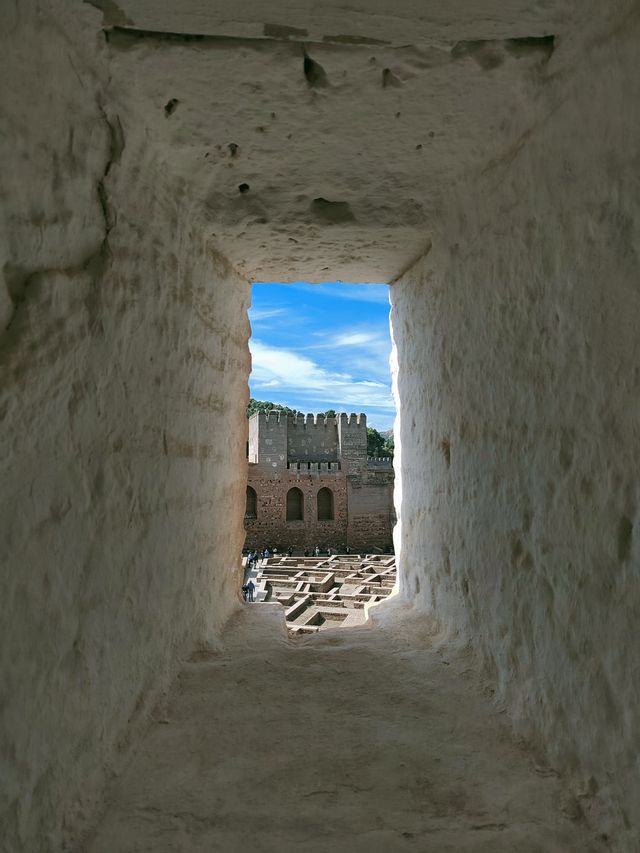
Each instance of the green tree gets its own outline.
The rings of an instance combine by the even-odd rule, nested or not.
[[[257,412],[269,412],[273,410],[286,412],[288,414],[292,414],[295,412],[288,407],[273,403],[269,401],[260,401],[250,397],[249,405],[247,406],[246,415],[248,418]]]
[[[393,457],[394,453],[394,445],[393,434],[384,434],[371,427],[367,427],[367,455],[374,458],[387,457]]]
[[[383,451],[385,440],[379,431],[372,427],[367,427],[367,455],[371,457],[379,457],[384,456]]]

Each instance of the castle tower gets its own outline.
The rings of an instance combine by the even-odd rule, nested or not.
[[[287,432],[287,456],[289,462],[334,463],[338,461],[338,438],[336,418],[319,415],[297,413],[288,417]]]
[[[249,420],[249,445],[248,462],[262,466],[271,470],[287,468],[287,414],[276,410],[268,412],[256,412]]]
[[[366,416],[363,412],[359,415],[340,413],[338,417],[338,428],[339,458],[344,469],[348,472],[360,471],[367,466],[367,427]]]

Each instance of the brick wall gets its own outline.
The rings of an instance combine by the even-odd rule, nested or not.
[[[319,471],[277,470],[269,471],[261,466],[249,465],[248,483],[256,492],[256,518],[245,518],[246,537],[245,548],[262,548],[266,546],[283,551],[290,546],[296,549],[313,548],[316,544],[323,548],[330,547],[343,551],[349,546],[353,551],[378,548],[387,552],[392,542],[392,532],[395,516],[393,509],[393,470],[348,474],[346,470]],[[300,521],[286,521],[286,494],[291,487],[298,487],[304,495],[304,519]],[[323,486],[332,490],[334,505],[334,521],[317,521],[317,493]]]
[[[321,548],[347,546],[347,496],[346,479],[340,471],[325,474],[315,473],[281,472],[273,475],[250,467],[248,484],[257,492],[257,518],[245,518],[246,537],[245,548],[277,547],[281,551],[290,546],[297,549],[308,547],[313,548],[317,543]],[[286,494],[291,487],[298,487],[304,495],[304,521],[286,521]],[[323,486],[332,490],[334,505],[334,521],[317,521],[317,493]]]
[[[379,548],[385,551],[390,550],[392,543],[392,533],[395,522],[395,513],[393,503],[393,493],[394,473],[392,468],[380,470],[376,468],[363,470],[360,475],[347,477],[348,485],[348,540],[352,550]]]

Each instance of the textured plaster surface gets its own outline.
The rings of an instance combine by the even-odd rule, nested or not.
[[[392,281],[400,406],[398,470],[402,594],[475,649],[517,729],[575,783],[570,814],[586,817],[624,853],[638,847],[638,491],[634,468],[638,415],[638,43],[638,3],[547,2],[395,4],[393,13],[342,6],[184,3],[23,0],[0,4],[0,60],[3,70],[0,197],[0,550],[0,740],[2,845],[11,853],[54,853],[96,814],[108,774],[118,770],[181,658],[193,646],[215,644],[221,626],[235,608],[245,489],[248,278]],[[235,716],[255,732],[259,704],[237,679],[211,708],[230,728],[216,730],[209,771],[219,787],[255,764],[233,762]],[[570,850],[576,836],[553,816],[554,783],[537,802],[532,851]],[[519,840],[529,823],[518,799],[516,821],[503,820],[504,800],[496,794],[489,827],[451,841],[499,851],[502,822]],[[369,773],[370,747],[397,732],[387,717],[349,740],[351,773]],[[203,828],[189,808],[172,822],[184,850]],[[401,700],[417,731],[429,731],[422,691]],[[407,834],[424,832],[420,809],[441,795],[434,789],[426,799],[412,792]],[[309,795],[344,800],[334,757],[331,772]],[[493,742],[489,718],[483,735],[466,715],[451,736]],[[262,658],[241,659],[242,643],[228,651],[251,676]],[[340,673],[355,648],[335,664],[339,700],[349,706]],[[372,674],[349,701],[380,689]],[[376,667],[378,657],[362,654],[357,672]],[[333,704],[308,714],[323,727]],[[429,785],[416,766],[412,791]],[[452,817],[447,832],[468,830]],[[291,748],[291,725],[278,736]],[[318,702],[324,690],[304,683]]]
[[[198,643],[211,643],[235,604],[243,521],[227,509],[243,503],[244,410],[246,390],[249,285],[212,251],[201,230],[193,229],[187,200],[168,183],[165,165],[142,140],[121,130],[126,122],[89,52],[97,48],[72,20],[30,19],[21,3],[20,20],[1,50],[11,63],[2,145],[2,255],[4,321],[0,335],[0,518],[0,769],[0,848],[8,853],[53,851],[95,811],[106,775],[118,766],[132,737],[172,675],[177,657]],[[17,96],[21,85],[33,93],[29,102]],[[87,39],[87,55],[75,46],[83,36]],[[35,68],[30,61],[35,50],[41,59]]]
[[[129,22],[107,29],[111,75],[126,84],[136,103],[136,123],[165,151],[168,165],[187,183],[215,244],[247,278],[270,281],[392,281],[426,250],[429,226],[437,219],[453,182],[499,155],[529,126],[528,110],[550,75],[567,59],[556,60],[554,48],[588,12],[586,3],[551,2],[533,12],[531,3],[492,4],[481,14],[469,4],[459,4],[458,14],[440,4],[430,3],[421,23],[414,2],[388,18],[376,11],[298,8],[290,26],[302,15],[313,23],[314,38],[305,40],[285,34],[258,37],[248,22],[262,12],[252,4],[234,4],[234,13],[212,4],[180,4],[154,13],[150,4],[132,2],[120,5]],[[364,42],[323,39],[323,35],[338,30],[336,18],[361,32]],[[270,9],[265,24],[281,23]]]
[[[464,656],[452,656],[430,632],[424,616],[408,620],[399,612],[391,627],[339,629],[303,641],[287,639],[280,605],[250,605],[232,621],[218,654],[196,656],[182,669],[161,716],[154,720],[133,761],[109,792],[104,820],[82,846],[84,853],[200,853],[254,850],[264,853],[362,853],[400,851],[456,853],[597,853],[605,848],[575,818],[575,804],[558,780],[514,743],[505,722],[478,689]]]
[[[91,0],[94,6],[105,9],[105,18],[109,24],[159,31],[266,40],[289,40],[298,42],[404,46],[409,43],[430,43],[452,39],[496,39],[547,35],[579,18],[579,5],[572,0],[547,0],[541,4],[528,0],[483,0],[481,6],[471,0],[451,0],[445,5],[438,0],[396,0],[392,6],[385,0],[370,0],[366,3],[323,2],[321,6],[311,0],[279,0],[277,6],[267,0],[244,2],[225,0],[212,4],[206,0],[184,0],[178,5],[160,4],[154,0],[120,0],[118,5],[108,0]]]
[[[397,537],[404,593],[435,614],[448,629],[473,642],[516,727],[559,767],[572,774],[585,814],[626,852],[640,848],[639,704],[640,496],[635,460],[640,412],[640,292],[638,288],[640,161],[634,140],[640,131],[638,74],[640,22],[637,12],[591,46],[569,80],[559,81],[525,145],[508,161],[496,164],[473,190],[457,189],[428,256],[392,288],[400,446],[397,492],[401,522]]]

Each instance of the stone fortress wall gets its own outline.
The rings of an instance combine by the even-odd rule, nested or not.
[[[313,462],[338,462],[340,450],[337,418],[311,414],[305,415],[300,413],[287,419],[287,451],[289,460],[295,460]],[[345,420],[347,415],[341,415]],[[366,425],[365,427],[365,441],[366,439]]]
[[[246,548],[276,547],[280,549],[315,547],[361,550],[366,547],[384,551],[390,550],[395,516],[393,505],[393,488],[394,474],[391,460],[368,460],[366,415],[340,414],[335,417],[296,414],[290,415],[273,411],[253,415],[249,422],[247,514],[245,518]],[[292,488],[300,489],[299,513],[287,512],[287,496]],[[330,511],[325,507],[319,511],[318,496],[322,488],[330,491]]]

